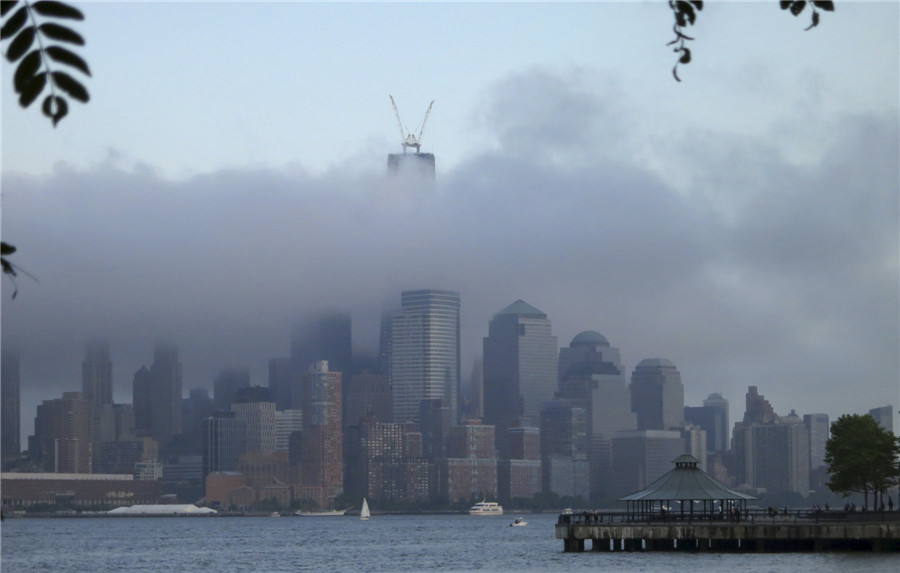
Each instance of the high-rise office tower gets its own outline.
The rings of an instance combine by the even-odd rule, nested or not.
[[[684,406],[684,420],[689,424],[693,424],[706,432],[707,451],[701,456],[694,456],[704,461],[707,454],[727,451],[729,447],[728,430],[728,401],[719,394],[713,393],[703,402],[703,406]]]
[[[460,298],[458,292],[426,289],[403,291],[401,297],[401,312],[393,316],[391,323],[391,381],[394,422],[401,423],[418,421],[419,402],[442,397],[448,401],[453,422],[458,422],[457,408],[460,377],[460,327],[459,318]]]
[[[589,449],[587,415],[584,407],[576,405],[573,400],[557,399],[545,403],[541,413],[540,439],[541,443],[540,448],[542,459],[542,487],[544,492],[552,492],[562,496],[580,496],[585,499],[590,498],[590,489],[588,455]]]
[[[318,361],[327,361],[331,372],[340,372],[348,377],[352,372],[352,360],[351,315],[343,312],[328,312],[309,317],[295,324],[291,334],[291,361],[304,373]]]
[[[557,388],[558,345],[556,337],[551,334],[551,323],[546,314],[521,300],[517,300],[493,316],[489,324],[489,334],[483,341],[483,367],[484,417],[485,423],[494,425],[500,458],[508,458],[508,428],[517,425],[516,420],[526,418],[538,424],[540,417],[540,410],[545,402],[552,399]]]
[[[291,360],[295,374],[299,379],[316,363],[322,361],[328,362],[330,372],[338,372],[342,374],[342,413],[346,411],[346,399],[349,394],[348,387],[353,372],[352,353],[352,321],[349,313],[337,311],[319,313],[308,317],[293,326],[291,334]],[[293,401],[291,408],[299,407],[299,402]]]
[[[607,493],[613,497],[623,496],[641,489],[647,486],[670,470],[673,460],[686,452],[686,443],[680,432],[659,430],[638,430],[622,432],[616,435],[612,440],[610,484]]]
[[[303,429],[300,434],[302,478],[303,485],[315,489],[319,506],[327,505],[343,488],[343,452],[341,379],[343,375],[339,372],[331,372],[327,361],[318,361],[312,365],[304,378]]]
[[[276,451],[275,411],[275,405],[267,388],[258,386],[239,389],[234,402],[231,406],[231,410],[235,413],[236,418],[245,422],[245,435],[244,452]]]
[[[275,449],[281,451],[288,451],[289,449],[291,434],[302,431],[303,427],[303,412],[299,409],[289,409],[285,410],[275,410]]]
[[[2,462],[2,466],[4,470],[14,465],[21,452],[20,425],[20,366],[18,353],[7,348],[3,348],[0,363],[2,370],[0,374],[0,419],[0,447]]]
[[[95,339],[86,344],[84,359],[82,365],[82,394],[91,404],[91,426],[93,458],[95,464],[99,462],[99,453],[103,442],[115,440],[115,415],[113,411],[112,364],[110,360],[108,341],[100,339]]]
[[[277,410],[286,410],[300,407],[300,377],[292,367],[291,358],[283,357],[269,359],[268,367],[268,386],[275,402]]]
[[[737,483],[746,487],[777,493],[795,492],[805,497],[810,491],[810,434],[803,420],[792,410],[788,416],[781,417],[775,414],[771,405],[757,390],[757,386],[750,386],[746,395],[746,409],[742,421],[735,424],[733,431],[733,443],[734,471]]]
[[[892,405],[888,405],[868,410],[868,414],[871,415],[882,429],[893,432],[893,409]]]
[[[828,467],[824,460],[826,453],[826,445],[830,435],[830,423],[828,414],[819,413],[803,415],[803,419],[809,438],[809,484],[810,490],[818,492],[827,490],[828,475]]]
[[[200,387],[189,390],[189,397],[182,400],[182,450],[196,453],[201,451],[203,440],[203,423],[215,410],[214,404],[206,388]]]
[[[250,375],[249,368],[243,367],[224,368],[218,374],[213,383],[213,398],[215,410],[228,411],[234,402],[238,391],[242,388],[250,387]]]
[[[659,358],[655,359],[645,359],[639,362],[632,374],[630,387],[632,411],[637,415],[638,430],[680,430],[684,424],[684,391],[680,374],[674,365],[668,359]]]
[[[611,440],[618,432],[634,430],[636,426],[636,418],[631,407],[631,396],[627,385],[619,349],[611,346],[606,337],[595,331],[584,331],[575,336],[567,348],[561,349],[559,369],[560,382],[559,397],[571,400],[573,404],[585,409],[587,421],[589,450],[588,457],[590,468],[590,494],[592,498],[609,497],[608,489],[610,482]]]
[[[204,421],[203,448],[203,475],[205,476],[213,472],[230,471],[237,471],[240,456],[245,450],[245,435],[246,425],[245,421],[237,418],[234,412],[218,411]]]
[[[830,435],[830,426],[828,414],[822,413],[815,414],[807,414],[803,416],[803,421],[809,433],[809,455],[810,469],[812,470],[826,465],[824,460],[826,453],[826,445]]]
[[[35,446],[36,452],[30,452],[32,458],[39,462],[45,471],[64,473],[91,473],[92,463],[91,432],[91,403],[85,399],[81,392],[64,392],[61,399],[45,400],[37,407],[34,440],[29,444]]]
[[[139,437],[153,437],[159,444],[161,449],[165,448],[174,436],[181,433],[181,414],[182,382],[181,367],[177,347],[169,345],[158,345],[154,352],[154,361],[149,369],[144,366],[134,374],[133,394],[136,431]]]
[[[110,360],[109,343],[104,340],[93,340],[86,344],[85,355],[82,366],[82,392],[85,398],[98,407],[105,404],[113,404],[112,365]]]
[[[713,418],[714,422],[711,428],[704,428],[707,432],[708,450],[716,452],[724,452],[730,450],[730,441],[729,402],[718,393],[712,393],[703,401],[703,407],[711,409],[714,413]]]
[[[345,426],[359,424],[363,419],[384,422],[391,420],[391,396],[389,382],[385,376],[369,372],[354,374],[348,387],[348,394],[344,399],[346,406],[344,420]]]

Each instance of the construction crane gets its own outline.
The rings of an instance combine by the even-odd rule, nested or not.
[[[400,131],[401,137],[401,144],[405,154],[407,148],[415,148],[417,154],[420,151],[422,136],[434,102],[434,100],[431,101],[426,113],[420,129],[417,136],[410,132],[405,131],[401,121],[398,109],[393,97],[389,95],[393,107]]]

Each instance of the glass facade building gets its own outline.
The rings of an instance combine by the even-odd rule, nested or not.
[[[450,406],[452,420],[457,421],[457,409],[460,380],[460,326],[459,319],[460,297],[458,292],[427,289],[404,291],[401,295],[401,311],[391,318],[391,366],[390,371],[392,394],[393,421],[397,423],[418,422],[419,405],[422,400],[444,398]]]

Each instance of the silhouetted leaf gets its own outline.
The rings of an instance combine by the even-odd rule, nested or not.
[[[691,25],[693,25],[695,21],[696,16],[692,5],[688,1],[684,0],[678,0],[676,4],[678,9],[679,13],[684,14],[684,16]]]
[[[47,54],[54,60],[58,62],[67,64],[77,68],[89,76],[91,76],[87,63],[78,55],[60,46],[50,46],[46,48]]]
[[[50,0],[41,0],[31,5],[35,11],[44,16],[82,20],[84,19],[83,14],[77,9],[61,2]]]
[[[39,49],[32,51],[22,59],[15,72],[14,77],[14,87],[16,92],[20,93],[24,90],[28,83],[32,81],[35,75],[39,69],[41,64],[41,54]]]
[[[834,11],[834,2],[829,0],[817,0],[813,2],[814,6],[821,9],[825,11]]]
[[[780,6],[782,10],[785,10],[790,8],[794,0],[781,0],[780,2]]]
[[[43,90],[46,84],[47,76],[46,72],[41,72],[30,81],[20,93],[19,102],[21,107],[26,108],[31,105],[31,104]]]
[[[5,24],[0,29],[0,39],[4,40],[10,38],[18,32],[27,21],[28,17],[28,12],[27,7],[23,7],[9,18]]]
[[[686,64],[690,62],[691,60],[691,53],[689,49],[687,48],[683,48],[682,51],[682,55],[679,60],[679,63]]]
[[[702,11],[703,7],[703,1],[701,0],[690,0],[691,4],[699,11]]]
[[[16,247],[12,245],[5,242],[0,242],[0,255],[10,255],[16,252]]]
[[[11,264],[3,258],[2,261],[2,267],[3,273],[8,274],[12,276],[16,276],[15,270]]]
[[[58,124],[58,122],[66,116],[68,111],[68,105],[65,99],[61,97],[49,95],[45,99],[42,106],[43,114],[52,119],[54,127]]]
[[[84,45],[84,40],[80,35],[69,28],[52,23],[43,23],[38,28],[41,33],[52,39],[72,43],[79,45]]]
[[[796,1],[791,4],[790,10],[793,15],[797,16],[803,11],[806,6],[805,0],[800,1]]]
[[[681,81],[677,73],[677,63],[675,67],[674,65],[672,72],[674,77],[676,81],[681,82]]]
[[[0,4],[0,16],[4,16],[13,8],[17,5],[17,0],[3,0]]]
[[[804,30],[807,31],[815,27],[819,24],[819,13],[815,11],[814,11],[812,15],[811,24]]]
[[[87,103],[89,99],[89,94],[82,84],[64,72],[58,71],[53,71],[51,75],[54,82],[57,86],[68,93],[72,97],[84,103]]]
[[[21,31],[11,42],[7,51],[7,58],[9,62],[14,62],[23,56],[31,46],[35,37],[35,29],[33,26],[29,26]]]

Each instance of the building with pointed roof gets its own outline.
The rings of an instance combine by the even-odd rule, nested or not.
[[[551,334],[551,323],[546,314],[522,300],[516,300],[493,316],[489,324],[489,335],[483,339],[483,356],[484,422],[496,426],[497,445],[501,458],[509,458],[506,446],[507,429],[516,425],[516,419],[529,418],[535,425],[539,422],[541,409],[544,403],[552,399],[557,389],[557,338]]]

